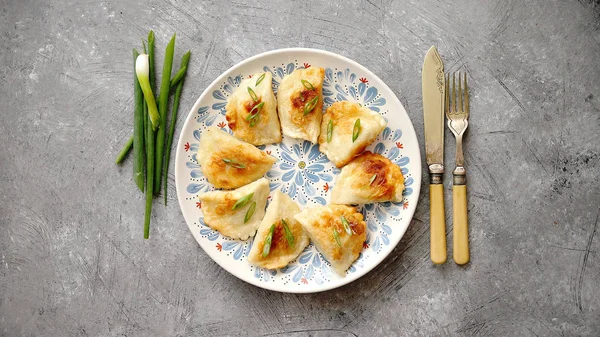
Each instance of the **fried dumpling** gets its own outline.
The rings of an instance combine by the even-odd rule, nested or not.
[[[357,258],[362,250],[366,237],[366,224],[363,220],[363,215],[353,207],[342,205],[318,206],[305,209],[294,217],[300,223],[311,239],[320,253],[327,259],[337,273],[345,277],[346,271]]]
[[[234,136],[254,145],[260,145],[281,142],[282,138],[279,120],[277,113],[277,106],[275,97],[272,88],[272,75],[270,72],[254,74],[252,77],[242,81],[239,86],[228,99],[226,107],[226,117],[229,127],[233,132]]]
[[[293,138],[304,139],[317,144],[321,124],[323,100],[322,89],[324,77],[324,68],[311,67],[307,69],[298,69],[283,78],[279,86],[277,96],[279,117],[281,124],[283,134]]]
[[[399,202],[403,200],[404,180],[400,167],[393,163],[388,159],[379,154],[375,154],[368,151],[355,158],[348,164],[342,168],[340,173],[337,177],[332,192],[331,199],[331,203],[340,204],[367,204],[377,202]]]
[[[364,151],[365,148],[375,141],[377,137],[385,128],[387,123],[383,117],[378,113],[356,103],[343,101],[333,103],[327,110],[323,117],[321,124],[321,132],[319,138],[319,150],[323,153],[339,168],[347,164],[354,157]]]
[[[201,136],[197,158],[202,170],[203,174],[207,177],[208,181],[218,188],[231,189],[240,187],[248,184],[262,177],[272,166],[277,159],[261,151],[252,145],[242,141],[215,127],[209,127]]]
[[[301,226],[293,217],[300,212],[299,206],[286,194],[279,191],[275,191],[272,199],[261,222],[254,240],[252,248],[248,257],[248,261],[252,264],[269,269],[276,269],[284,267],[298,256],[310,242],[308,236]],[[270,235],[270,248],[265,249],[266,240]]]
[[[204,216],[204,222],[210,227],[218,231],[223,235],[235,239],[246,240],[254,234],[260,223],[265,213],[266,202],[270,192],[268,179],[262,178],[252,183],[232,191],[213,191],[202,194],[199,198],[202,204],[202,209]]]

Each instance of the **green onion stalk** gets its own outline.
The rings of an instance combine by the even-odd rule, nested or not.
[[[181,60],[180,70],[177,74],[174,79],[178,76],[182,69],[183,70],[183,74],[178,82],[175,92],[173,102],[169,132],[166,149],[165,161],[164,188],[164,203],[166,207],[167,201],[167,190],[168,172],[171,152],[175,129],[179,104],[186,73],[188,63],[191,55],[190,50],[185,54],[184,54]]]
[[[134,181],[142,193],[144,190],[144,133],[144,118],[145,118],[143,106],[143,94],[136,74],[134,77],[134,131],[133,154],[134,158],[133,167],[133,173]],[[134,68],[139,54],[137,50],[133,49],[133,54]]]
[[[154,170],[155,140],[155,130],[159,127],[160,119],[152,90],[150,86],[149,77],[149,59],[147,54],[140,54],[136,60],[136,74],[146,102],[148,106],[148,114],[151,122],[147,123],[146,132],[146,140],[147,152],[146,163],[147,167],[146,182],[146,198],[144,228],[144,238],[148,239],[149,235],[151,212],[152,207]]]
[[[152,128],[154,132],[158,129],[161,122],[161,116],[160,116],[157,108],[156,103],[150,84],[149,79],[149,62],[147,54],[140,54],[136,60],[136,74],[145,99],[148,105],[148,112]]]
[[[155,191],[157,194],[160,190],[161,180],[163,165],[164,152],[166,133],[166,122],[168,110],[168,104],[170,89],[171,74],[176,36],[174,34],[166,48],[163,66],[159,101],[160,126],[156,138],[156,169],[154,173],[154,179]]]
[[[132,135],[127,141],[120,152],[119,153],[115,161],[116,164],[121,164],[124,159],[133,146],[134,139]]]
[[[170,88],[171,90],[176,89],[177,85],[178,85],[185,75],[187,70],[187,66],[182,65],[179,70],[175,75],[170,81]],[[188,55],[188,61],[189,59],[189,55],[190,51],[187,51],[189,52],[185,54]],[[182,63],[183,65],[183,61],[182,59]]]

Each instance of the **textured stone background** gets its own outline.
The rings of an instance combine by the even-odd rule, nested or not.
[[[597,186],[600,166],[600,1],[353,1],[182,1],[0,0],[0,335],[5,336],[367,336],[600,336],[600,190]],[[151,28],[157,33],[160,60],[169,35],[178,32],[176,60],[189,48],[193,53],[182,102],[182,117],[213,78],[241,60],[269,49],[300,46],[330,50],[360,62],[382,78],[397,94],[409,112],[418,134],[423,135],[420,70],[425,52],[433,44],[438,46],[448,70],[468,69],[472,96],[471,125],[466,141],[472,252],[472,262],[462,269],[451,262],[434,268],[428,258],[428,188],[423,184],[420,203],[410,229],[394,252],[371,273],[344,288],[312,295],[290,295],[266,291],[247,284],[226,273],[206,256],[187,229],[171,188],[168,208],[155,204],[151,240],[142,240],[143,198],[132,183],[130,162],[118,168],[113,159],[132,130],[131,50]],[[454,140],[447,132],[446,165],[452,169]],[[448,240],[451,236],[451,215],[448,211]]]

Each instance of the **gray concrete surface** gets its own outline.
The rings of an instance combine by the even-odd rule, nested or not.
[[[0,336],[566,336],[600,336],[600,188],[600,3],[596,1],[341,1],[166,1],[0,0]],[[428,188],[423,184],[420,203],[410,228],[391,256],[366,277],[340,289],[312,295],[288,295],[252,287],[225,272],[208,258],[187,230],[171,187],[168,207],[155,206],[151,240],[142,240],[143,198],[132,183],[130,162],[119,168],[112,161],[132,130],[131,51],[150,28],[155,30],[160,51],[174,31],[178,33],[176,60],[189,48],[193,53],[181,109],[186,112],[207,85],[219,74],[241,60],[267,50],[296,46],[321,48],[352,58],[375,72],[398,94],[408,111],[419,135],[423,133],[419,74],[425,52],[433,43],[438,46],[448,70],[468,69],[472,96],[471,126],[466,141],[472,252],[472,262],[462,269],[451,262],[435,268],[428,259]],[[447,133],[447,165],[452,168],[454,139]],[[451,215],[448,211],[448,236],[451,240]]]

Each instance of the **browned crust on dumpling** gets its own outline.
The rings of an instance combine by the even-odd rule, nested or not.
[[[220,188],[234,188],[245,185],[259,178],[248,175],[258,171],[264,171],[265,166],[271,166],[276,159],[262,152],[257,156],[247,151],[244,147],[232,146],[215,153],[212,155],[207,164],[203,165],[202,169],[204,174],[215,187]],[[238,163],[246,166],[242,168],[234,167],[224,162],[223,159],[229,159],[234,160]]]
[[[233,198],[232,193],[227,193],[224,198],[223,202],[218,204],[215,209],[215,214],[219,216],[222,216],[228,214],[232,214],[236,211],[232,210],[232,209],[235,204],[237,201],[237,199]]]
[[[315,67],[311,67],[307,69],[298,69],[284,77],[280,83],[277,95],[278,114],[282,129],[283,134],[293,138],[308,140],[317,143],[319,134],[322,116],[323,102],[322,90],[325,72],[323,68]],[[304,110],[305,106],[318,95],[318,98],[313,109],[305,115]],[[309,82],[304,84],[303,80]]]
[[[299,206],[287,195],[277,190],[272,193],[272,199],[261,222],[255,237],[253,245],[248,255],[248,262],[259,267],[270,269],[275,269],[284,267],[299,255],[309,243],[309,238],[302,226],[294,217],[300,212]],[[268,236],[273,225],[274,229],[269,252],[267,256],[263,256],[263,252],[265,241]],[[284,220],[293,236],[293,242],[291,246],[288,242],[285,229],[283,225]]]
[[[336,167],[340,168],[344,166],[349,162],[357,155],[361,153],[376,139],[377,135],[375,134],[365,142],[360,143],[358,146],[352,143],[352,132],[357,118],[364,118],[364,107],[354,102],[342,101],[333,103],[327,110],[323,117],[321,124],[321,132],[319,138],[319,144],[323,145],[327,143],[327,130],[330,120],[333,120],[333,128],[335,133],[340,133],[342,134],[337,134],[333,137],[343,137],[347,138],[350,154],[343,160],[333,161]]]
[[[290,247],[286,237],[284,228],[280,219],[275,222],[275,228],[273,233],[269,256],[270,255],[279,256],[293,253],[296,250],[292,247]],[[286,222],[295,239],[295,244],[299,244],[298,239],[302,233],[302,228],[299,224],[297,225],[295,219],[285,219]],[[259,242],[255,242],[254,244],[258,245],[258,251],[262,252],[264,245],[264,239]]]
[[[309,89],[303,89],[302,91],[295,94],[290,97],[292,109],[292,111],[290,111],[292,123],[299,126],[303,126],[320,118],[322,116],[316,115],[322,113],[323,103],[322,87],[324,76],[324,69],[316,67],[304,70],[302,78],[310,81],[315,90]],[[314,109],[305,115],[304,110],[305,105],[317,95],[319,96],[318,101]],[[318,77],[319,82],[309,80]]]
[[[325,114],[323,114],[322,125],[327,126],[330,120],[333,120],[333,128],[339,128],[352,130],[354,126],[355,119],[349,119],[345,117],[360,116],[360,111],[361,107],[358,103],[346,101],[341,101],[339,102],[335,102],[330,106],[327,109]],[[322,144],[327,142],[327,132],[321,131],[319,138],[319,143]]]
[[[395,195],[397,187],[404,184],[404,178],[400,168],[388,159],[380,155],[369,152],[365,152],[353,160],[360,164],[360,168],[355,170],[354,173],[358,177],[352,187],[357,189],[366,186],[369,191],[372,198],[376,200],[391,200]],[[370,183],[374,175],[375,179]]]
[[[264,215],[267,199],[269,195],[269,181],[265,178],[260,179],[233,191],[212,191],[199,195],[199,199],[202,203],[204,222],[213,229],[218,231],[223,235],[236,239],[245,240],[256,232]],[[251,193],[253,194],[250,199],[246,204],[235,209],[232,209],[236,202]],[[253,202],[255,204],[255,213],[245,222],[246,215]]]
[[[366,240],[366,224],[363,220],[363,215],[355,210],[357,208],[343,205],[329,205],[333,212],[333,214],[324,214],[323,219],[323,223],[316,222],[314,227],[322,227],[323,230],[331,232],[331,236],[333,237],[333,228],[335,228],[341,241],[344,242],[343,247],[351,247],[353,257],[356,256],[362,251],[364,241]],[[343,256],[343,248],[336,245],[333,250],[333,254],[331,257],[335,260],[340,260]],[[352,231],[352,235],[348,235],[341,220],[341,216],[344,216],[348,222]]]
[[[306,209],[294,218],[300,222],[315,244],[317,248],[332,264],[335,270],[341,274],[357,259],[361,251],[366,238],[367,226],[361,213],[357,212],[356,208],[350,206],[333,204],[328,206],[318,206],[313,209]],[[341,220],[341,216],[345,217],[350,226],[352,234],[347,233]],[[341,246],[337,244],[334,234],[334,228],[338,235]]]
[[[227,103],[226,108],[226,119],[228,123],[228,126],[234,133],[239,132],[243,133],[245,135],[250,136],[255,133],[249,133],[251,127],[250,127],[248,122],[243,123],[250,114],[250,112],[254,107],[262,102],[262,97],[258,95],[258,100],[254,101],[251,99],[243,103],[243,109],[241,110],[237,109],[233,104]],[[261,118],[257,124],[263,122],[263,124],[268,124],[268,113],[260,116]],[[238,119],[242,121],[242,123],[237,123]]]
[[[277,113],[277,102],[271,87],[272,79],[271,73],[259,73],[241,82],[239,87],[229,97],[225,108],[226,112],[225,116],[229,127],[233,132],[234,136],[254,145],[261,145],[271,143],[277,143],[281,141],[281,136],[280,125]],[[257,87],[255,77],[263,77],[261,83]],[[247,120],[251,112],[256,116],[254,120]],[[252,89],[255,95],[256,102],[250,94],[248,88]],[[252,108],[260,104],[264,104],[260,110]]]

